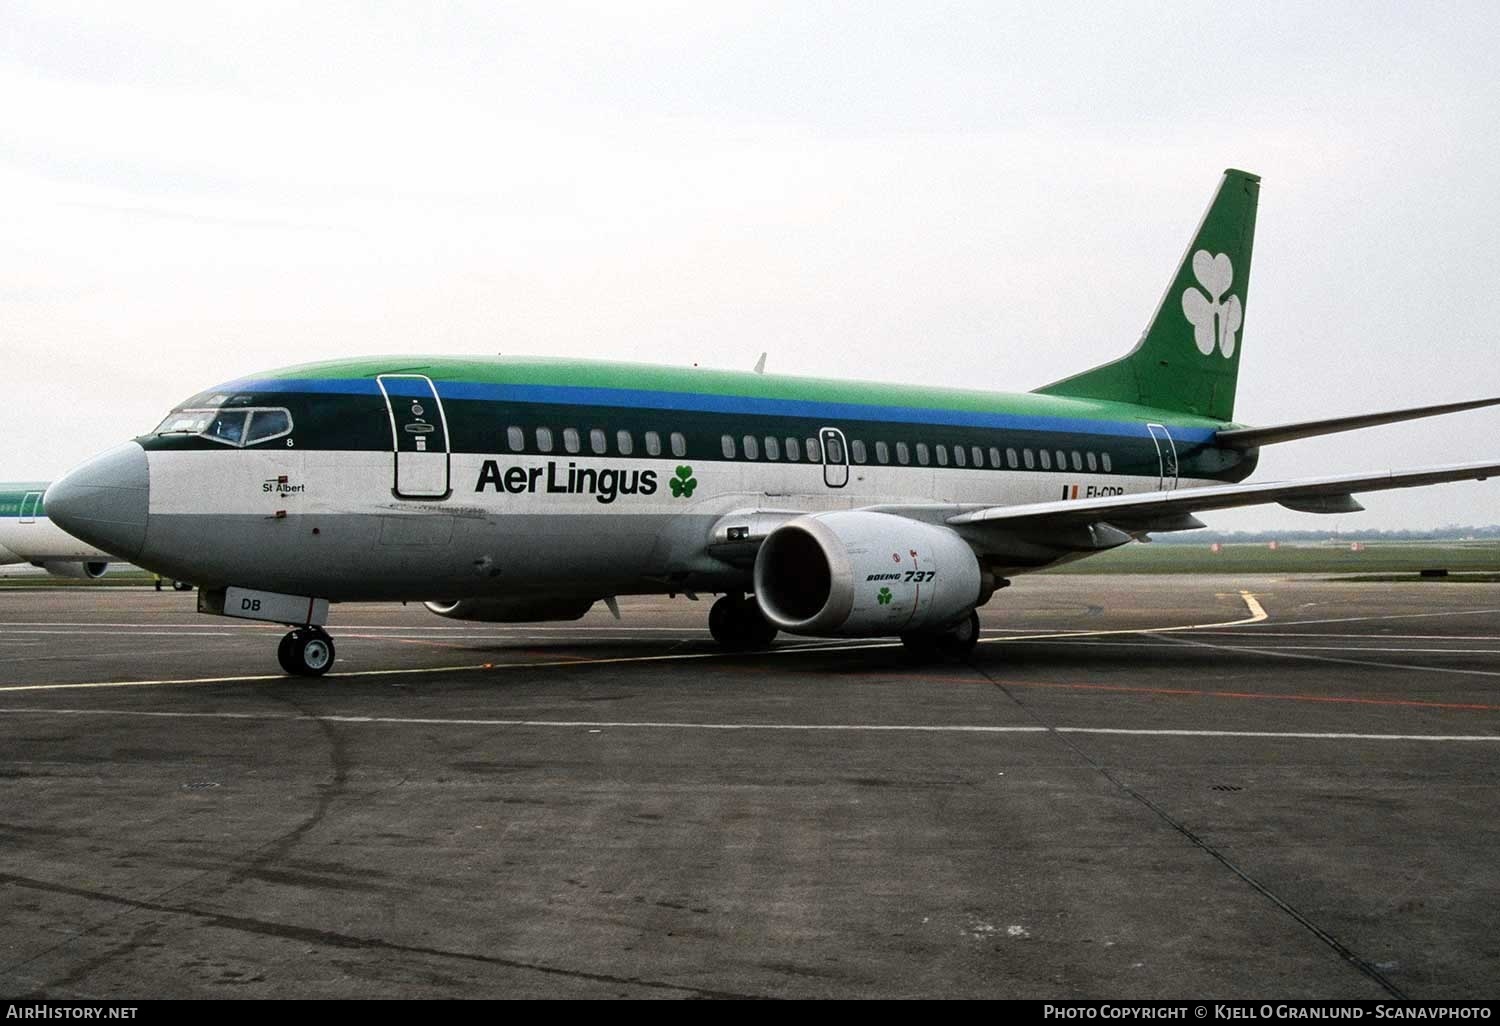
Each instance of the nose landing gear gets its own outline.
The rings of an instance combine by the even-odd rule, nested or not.
[[[278,662],[289,675],[317,677],[327,672],[334,663],[336,656],[333,640],[320,626],[310,626],[294,629],[282,638],[278,647]]]

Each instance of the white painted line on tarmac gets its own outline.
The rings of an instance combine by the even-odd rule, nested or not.
[[[1500,609],[1469,610],[1392,614],[1294,620],[1276,620],[1274,626],[1279,627],[1297,625],[1308,625],[1424,618],[1468,616],[1492,614],[1500,613]]]
[[[1500,655],[1500,648],[1426,648],[1352,645],[1259,645],[1252,641],[1247,645],[1218,645],[1226,650],[1257,652],[1264,651],[1288,652],[1295,651],[1329,651],[1347,653],[1377,652],[1420,654],[1469,655]],[[1083,646],[1110,647],[1159,647],[1145,641],[1115,640],[1090,641],[1083,639],[1068,639],[1073,643]],[[1052,639],[1016,638],[1007,640],[1036,644],[1043,644]]]
[[[1500,635],[1494,634],[1477,635],[1357,633],[1351,632],[1305,632],[1258,630],[1252,633],[1254,638],[1271,637],[1304,638],[1333,638],[1390,641],[1420,640],[1433,641],[1485,641],[1500,642]],[[1213,632],[1204,632],[1210,635],[1221,633],[1227,637],[1244,637],[1253,636],[1234,631]],[[1279,621],[1272,626],[1280,626],[1284,621]]]
[[[1225,738],[1339,740],[1455,742],[1500,742],[1500,734],[1480,735],[1371,734],[1361,733],[1287,731],[1281,732],[1172,729],[1133,729],[1121,728],[1057,727],[1057,733],[1068,733],[1158,737],[1202,737]]]
[[[31,685],[10,685],[0,686],[0,692],[21,692],[113,688],[143,686],[182,686],[278,680],[288,679],[284,674],[268,674],[264,675],[252,675],[162,680],[139,680],[63,683]]]
[[[1495,671],[1366,660],[1343,657],[1322,656],[1251,645],[1234,645],[1218,644],[1197,640],[1184,638],[1173,639],[1175,643],[1227,652],[1259,654],[1279,658],[1333,663],[1389,669],[1469,676],[1500,677],[1500,671]]]
[[[405,631],[434,632],[513,631],[572,633],[578,631],[678,632],[709,633],[706,626],[658,627],[603,624],[577,624],[566,627],[555,627],[533,624],[518,624],[514,626],[499,624],[488,624],[483,627],[437,623],[430,624],[382,625],[368,625],[353,623],[339,625],[340,630]],[[72,627],[77,628],[94,628],[199,630],[208,629],[209,625],[198,623],[160,623],[37,621],[0,621],[0,628]],[[239,630],[256,631],[285,631],[284,625],[265,622],[243,622],[232,625]]]
[[[108,637],[126,637],[159,636],[180,638],[203,637],[245,637],[245,632],[240,631],[201,629],[186,631],[103,629],[94,630],[86,629],[75,629],[61,630],[46,628],[48,629],[7,629],[0,632],[5,635],[54,635],[77,636],[86,635]]]
[[[706,652],[550,660],[527,662],[507,662],[335,672],[326,675],[327,679],[347,679],[376,676],[408,676],[460,672],[597,666],[733,658],[773,657],[814,652],[851,651],[901,647],[900,640],[849,642],[834,639],[799,645],[788,645],[756,652],[729,653],[717,649]],[[39,684],[9,684],[0,686],[0,693],[158,686],[163,687],[205,685],[291,679],[279,674],[216,677]],[[1203,624],[1093,631],[1015,637],[979,639],[981,644],[1037,638],[1076,637],[1128,634],[1137,635],[1219,628],[1259,622],[1268,615],[1250,591],[1241,591],[1240,595],[1251,615],[1247,618]]]
[[[78,622],[46,620],[48,621],[0,621],[0,628],[32,628],[47,627],[106,628],[196,630],[209,628],[214,625],[198,622],[190,623],[130,622],[104,622],[100,621]],[[283,626],[271,623],[255,622],[245,622],[224,625],[241,629],[284,630]]]
[[[405,676],[478,671],[501,671],[653,662],[737,658],[853,648],[889,647],[896,642],[877,645],[852,645],[816,648],[787,646],[756,653],[728,653],[717,650],[707,652],[600,658],[563,659],[527,662],[505,662],[333,672],[325,675],[327,680],[382,676]],[[184,686],[263,681],[307,681],[308,678],[289,677],[286,673],[176,679],[134,680],[0,686],[0,693],[107,688],[159,686]]]
[[[992,644],[1021,641],[1128,635],[1150,635],[1190,631],[1200,631],[1255,624],[1266,620],[1269,615],[1251,592],[1243,590],[1238,593],[1250,615],[1246,618],[1230,621],[1151,628],[1130,628],[1034,633],[980,639],[980,644]]]
[[[96,709],[0,708],[0,715],[89,716],[169,720],[202,719],[211,720],[322,723],[356,726],[405,726],[500,727],[537,729],[756,732],[947,733],[991,735],[1069,733],[1158,738],[1164,737],[1363,741],[1413,741],[1458,743],[1500,742],[1500,734],[1440,735],[1294,731],[1250,731],[1179,729],[1141,729],[1073,726],[930,724],[836,724],[752,722],[742,723],[673,721],[608,721],[438,717],[397,717],[229,712],[159,711]]]

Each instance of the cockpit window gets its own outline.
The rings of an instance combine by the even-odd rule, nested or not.
[[[212,439],[238,446],[243,442],[248,415],[244,412],[220,412],[213,420],[203,435]]]
[[[237,447],[252,445],[291,434],[292,423],[289,411],[283,408],[252,408],[185,409],[174,411],[151,433],[157,435],[183,434],[203,437],[219,443]]]
[[[273,409],[271,410],[257,410],[252,414],[248,432],[245,438],[245,444],[250,445],[290,434],[291,424],[289,412],[283,409]]]
[[[205,430],[218,411],[180,410],[170,414],[152,433],[156,435],[173,434],[197,434]]]

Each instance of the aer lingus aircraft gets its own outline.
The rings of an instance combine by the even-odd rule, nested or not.
[[[486,621],[570,620],[621,594],[720,592],[708,618],[713,637],[731,648],[767,644],[778,630],[813,636],[898,636],[919,652],[967,652],[979,634],[977,610],[1017,574],[1113,548],[1150,533],[1199,528],[1198,511],[1267,503],[1315,513],[1359,510],[1352,493],[1474,479],[1500,472],[1500,461],[1247,485],[1261,445],[1498,403],[1492,399],[1261,428],[1233,423],[1259,178],[1228,170],[1137,347],[1124,357],[1025,394],[1006,394],[569,360],[390,357],[313,363],[236,380],[191,397],[151,432],[76,468],[47,491],[46,509],[68,532],[159,573],[200,583],[200,611],[288,624],[278,655],[288,673],[319,675],[334,662],[334,645],[324,629],[330,600],[423,600],[441,616]]]
[[[51,523],[42,506],[42,499],[48,484],[41,482],[0,483],[0,565],[26,563],[42,568],[57,576],[73,578],[98,578],[106,572],[111,557],[106,553],[71,536]]]

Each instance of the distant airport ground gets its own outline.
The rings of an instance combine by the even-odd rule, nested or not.
[[[103,577],[94,579],[79,579],[54,576],[41,568],[24,564],[0,565],[0,589],[13,588],[92,586],[153,586],[156,580],[154,575],[133,566],[112,563]],[[170,589],[172,581],[163,579],[163,588]]]
[[[1450,581],[1500,580],[1500,540],[1346,541],[1342,542],[1278,541],[1273,549],[1270,542],[1193,543],[1177,539],[1170,543],[1134,544],[1043,572],[1070,574],[1205,574],[1212,573],[1376,575],[1382,580],[1420,577],[1422,571],[1447,571]],[[155,576],[132,566],[115,566],[100,580],[77,580],[54,577],[33,566],[0,566],[0,588],[95,586],[152,586]]]
[[[1398,574],[1419,575],[1422,570],[1442,570],[1461,575],[1500,575],[1500,541],[1402,541],[1324,542],[1276,542],[1274,549],[1269,542],[1219,544],[1216,549],[1211,543],[1133,544],[1046,572],[1057,573],[1259,573]]]
[[[982,641],[964,662],[914,663],[897,641],[783,639],[763,652],[721,653],[708,636],[707,603],[639,596],[562,625],[442,621],[417,605],[347,603],[335,615],[339,663],[327,678],[287,678],[275,663],[280,626],[199,616],[193,595],[138,587],[0,591],[0,893],[4,899],[0,992],[36,1001],[114,998],[412,998],[668,997],[1140,999],[1207,992],[1224,999],[1485,999],[1500,991],[1500,816],[1500,584],[1366,586],[1315,574],[1042,575],[1019,579],[984,608]]]

